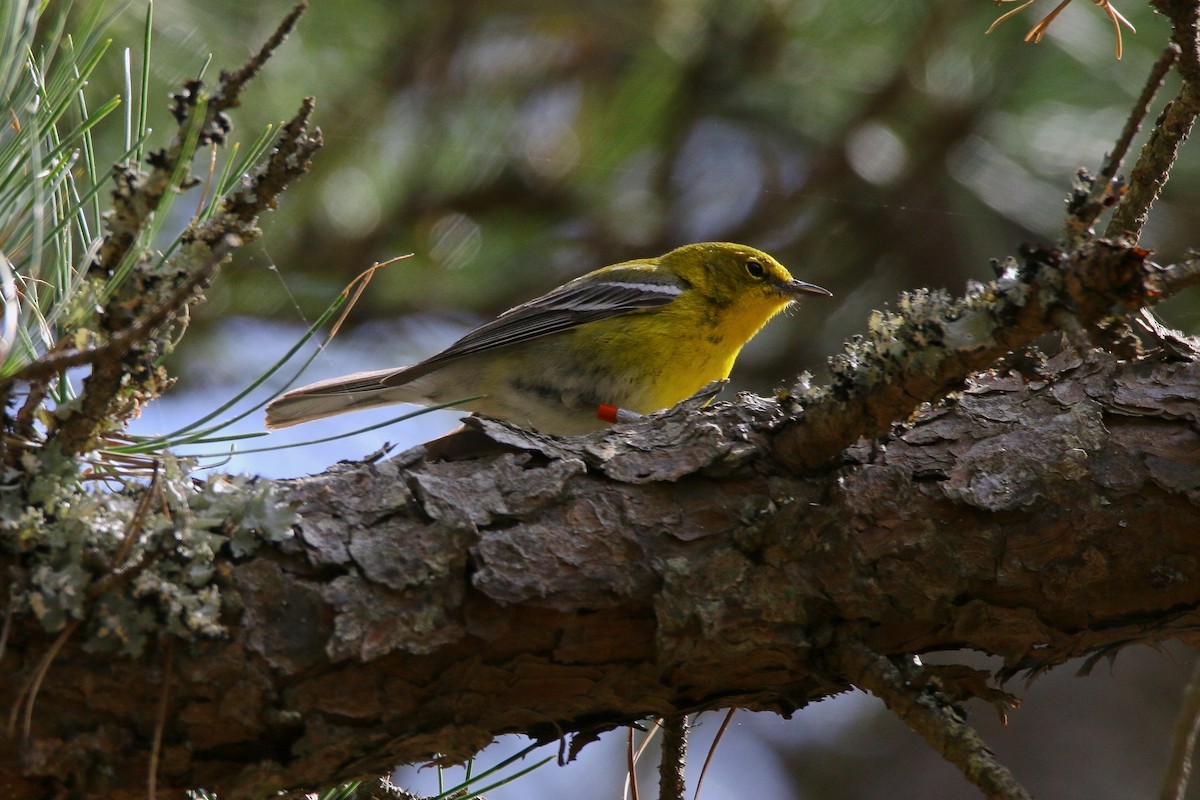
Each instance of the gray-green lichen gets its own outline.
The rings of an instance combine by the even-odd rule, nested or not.
[[[779,398],[798,401],[804,407],[845,399],[854,394],[898,380],[937,380],[946,367],[947,360],[983,350],[994,343],[1000,331],[1011,325],[1010,315],[1030,302],[1030,287],[1021,280],[1020,265],[1013,259],[993,263],[997,279],[986,283],[972,282],[964,296],[959,299],[942,290],[923,289],[901,293],[894,308],[871,312],[866,333],[849,339],[842,351],[829,359],[829,368],[832,379],[828,386],[814,385],[811,375],[803,374],[790,391]]]
[[[9,575],[9,600],[14,611],[31,615],[50,633],[76,621],[85,622],[86,649],[137,656],[152,637],[166,633],[186,638],[224,635],[218,556],[248,557],[265,542],[279,542],[290,537],[299,515],[280,499],[272,483],[243,476],[214,475],[199,483],[189,475],[190,462],[168,456],[160,459],[157,479],[152,484],[119,490],[79,481],[73,459],[58,458],[50,449],[25,456],[23,465],[29,491],[0,491],[0,550],[16,557]],[[14,486],[20,478],[10,473],[8,486]]]

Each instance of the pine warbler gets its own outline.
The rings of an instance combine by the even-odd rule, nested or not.
[[[630,261],[592,271],[506,313],[462,337],[445,350],[413,366],[364,372],[315,383],[283,394],[267,406],[267,427],[279,428],[345,412],[396,403],[443,404],[478,396],[455,406],[506,420],[521,427],[558,435],[580,434],[603,427],[605,423],[667,408],[691,396],[707,383],[727,377],[741,348],[776,314],[804,294],[831,295],[826,289],[793,278],[773,257],[750,247],[726,242],[686,245],[657,258]]]

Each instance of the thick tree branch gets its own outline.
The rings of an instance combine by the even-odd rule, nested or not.
[[[853,339],[831,363],[832,385],[814,390],[803,383],[794,390],[796,403],[803,408],[804,424],[790,427],[778,440],[778,456],[797,469],[812,469],[836,457],[845,448],[861,438],[871,439],[885,434],[897,420],[904,420],[923,403],[937,400],[960,387],[968,376],[995,363],[1009,352],[1026,347],[1042,335],[1060,329],[1062,313],[1068,313],[1084,328],[1145,305],[1161,286],[1149,282],[1159,272],[1146,262],[1147,252],[1138,248],[1100,240],[1068,254],[1053,248],[1036,248],[1027,253],[1023,264],[997,264],[998,279],[975,289],[966,297],[953,300],[943,293],[919,292],[902,296],[897,311],[876,315],[866,336]]]
[[[574,732],[577,745],[607,728],[652,715],[733,706],[789,712],[846,687],[859,676],[836,670],[838,641],[859,641],[883,657],[961,647],[1003,656],[1006,673],[1045,669],[1074,657],[1175,637],[1194,642],[1200,626],[1200,569],[1191,532],[1199,528],[1200,360],[1162,356],[1129,363],[1098,353],[1085,362],[1063,355],[1034,375],[986,375],[968,385],[956,403],[926,412],[910,427],[872,446],[849,450],[838,466],[800,478],[774,456],[773,441],[792,424],[785,408],[761,398],[668,414],[590,437],[558,441],[480,419],[463,435],[492,444],[490,454],[435,460],[440,446],[285,484],[303,517],[295,539],[222,566],[232,638],[177,647],[157,786],[207,786],[230,798],[259,797],[264,791],[321,785],[441,754],[464,758],[501,733],[519,731],[548,740]],[[143,790],[163,680],[159,656],[123,663],[120,672],[101,669],[74,636],[62,649],[41,685],[28,743],[0,759],[0,775],[9,785],[70,786],[81,764],[104,765],[111,797],[131,797]],[[25,619],[15,621],[0,691],[5,708],[48,644]]]

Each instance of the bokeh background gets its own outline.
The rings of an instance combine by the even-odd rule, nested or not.
[[[1139,32],[1124,31],[1124,58],[1116,60],[1113,27],[1100,9],[1083,0],[1068,7],[1037,46],[1021,38],[1055,3],[1044,0],[983,35],[1004,7],[985,0],[656,0],[312,0],[312,7],[235,113],[236,137],[248,142],[314,94],[327,144],[307,176],[264,223],[265,235],[225,270],[172,362],[181,382],[138,421],[141,433],[172,431],[230,397],[280,357],[351,278],[378,261],[414,254],[378,273],[337,337],[301,380],[412,362],[437,351],[473,325],[589,269],[699,240],[734,240],[769,250],[801,277],[834,290],[833,301],[814,299],[768,327],[746,350],[734,375],[734,389],[770,391],[805,369],[820,373],[825,358],[901,291],[927,285],[961,293],[967,281],[991,278],[990,260],[1013,254],[1022,242],[1055,240],[1076,169],[1098,170],[1167,35],[1168,25],[1144,3],[1117,0]],[[988,740],[1039,798],[1151,797],[1162,773],[1174,711],[1193,654],[1169,648],[1123,653],[1084,680],[1067,667],[1035,682],[1006,728],[986,709],[974,710]],[[871,700],[851,694],[803,711],[793,720],[741,713],[718,753],[703,798],[952,798],[977,796],[974,789]],[[151,125],[167,132],[166,95],[213,57],[213,69],[241,64],[290,8],[290,0],[171,0],[155,7]],[[405,447],[451,429],[458,415],[443,412],[327,444],[260,453],[244,451],[348,431],[391,415],[349,417],[244,442],[230,462],[211,446],[199,449],[224,468],[290,477],[371,452],[386,440]],[[623,782],[623,743],[615,737],[585,749],[580,765],[546,768],[491,797],[614,798]],[[1164,262],[1181,258],[1200,236],[1200,158],[1187,147],[1141,241]],[[116,21],[114,37],[138,51],[145,6],[136,2]],[[1182,297],[1160,309],[1169,322],[1190,331],[1200,322],[1195,298]],[[98,93],[121,82],[120,58],[111,58],[94,83]],[[720,721],[709,714],[697,732],[693,763]],[[232,429],[260,432],[260,415],[252,412]],[[482,760],[521,745],[504,742]]]

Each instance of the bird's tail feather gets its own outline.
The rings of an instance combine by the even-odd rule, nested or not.
[[[410,397],[404,386],[394,387],[383,386],[382,380],[397,371],[393,368],[359,373],[314,383],[288,392],[273,400],[266,408],[266,426],[270,429],[282,428],[351,411],[404,402],[419,402],[420,398]]]

